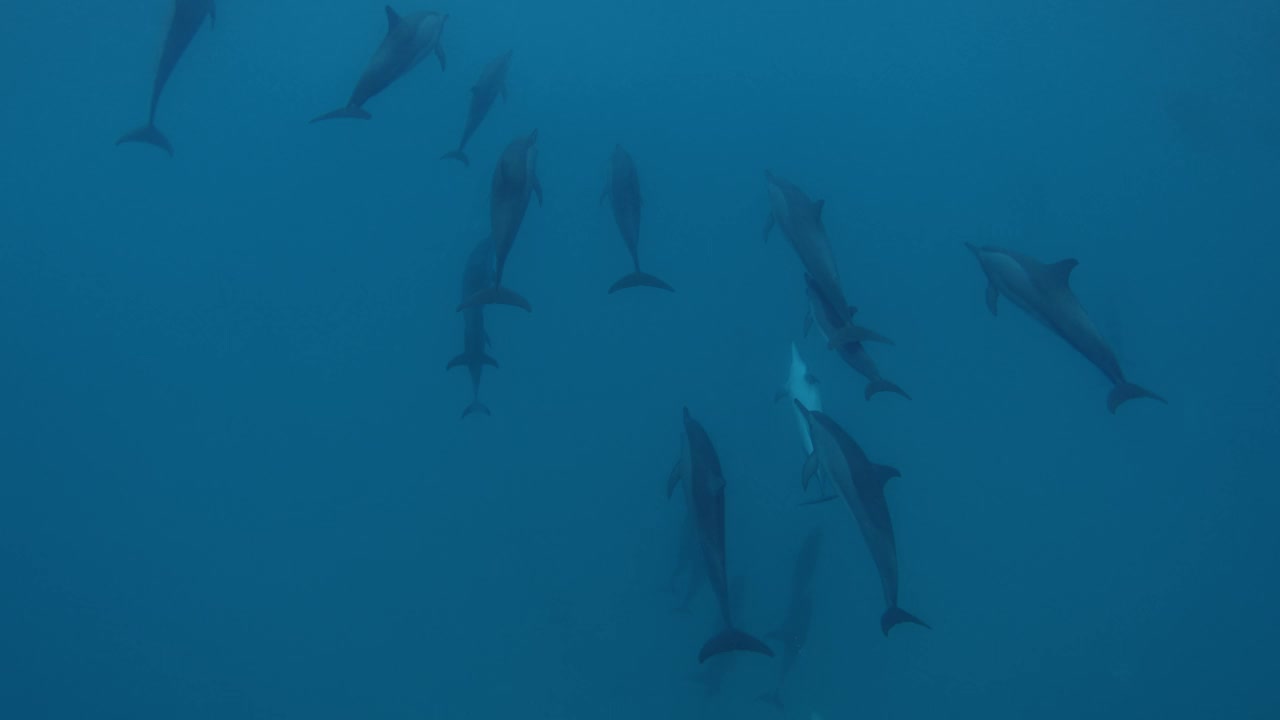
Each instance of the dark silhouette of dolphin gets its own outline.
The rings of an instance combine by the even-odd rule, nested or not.
[[[1142,387],[1127,381],[1112,349],[1094,325],[1070,287],[1070,274],[1079,262],[1073,258],[1046,265],[1025,254],[992,246],[979,247],[966,243],[977,259],[988,279],[986,302],[992,314],[996,316],[998,296],[1003,295],[1065,341],[1092,363],[1114,384],[1107,401],[1108,410],[1114,414],[1119,406],[1129,400],[1144,397],[1167,403],[1164,398]]]
[[[864,342],[873,341],[888,342],[887,338],[864,328],[860,328],[852,324],[853,309],[843,312],[831,305],[820,291],[811,276],[805,275],[806,293],[810,301],[810,312],[809,319],[815,322],[823,336],[827,338],[844,362],[868,380],[863,394],[866,400],[881,392],[893,392],[910,400],[909,395],[896,384],[882,377],[875,362],[864,346]]]
[[[778,682],[774,689],[759,696],[759,700],[772,705],[780,710],[786,710],[780,693],[807,640],[812,620],[812,595],[810,587],[823,541],[823,534],[820,528],[811,531],[806,537],[796,558],[790,589],[790,597],[785,617],[779,628],[768,635],[771,640],[781,644],[781,653]]]
[[[813,201],[797,186],[779,177],[770,171],[765,171],[766,185],[769,194],[771,210],[764,232],[766,238],[776,225],[793,247],[805,270],[834,309],[842,310],[850,307],[844,293],[832,246],[822,220],[824,200]]]
[[[485,352],[490,341],[485,328],[482,306],[464,310],[464,348],[462,353],[456,356],[448,363],[447,370],[463,365],[468,369],[472,380],[473,400],[463,411],[462,418],[476,412],[491,416],[489,408],[478,400],[479,387],[484,366],[498,367],[498,362]],[[462,291],[463,298],[491,285],[494,277],[494,254],[492,242],[486,238],[475,247],[470,254],[463,274]]]
[[[155,125],[155,118],[159,99],[175,67],[207,17],[212,28],[216,20],[215,0],[175,0],[173,11],[154,78],[147,124],[123,135],[116,140],[116,145],[132,142],[149,144],[164,150],[172,157],[173,151],[171,143]]]
[[[636,166],[630,154],[619,144],[615,146],[611,161],[611,178],[604,195],[610,197],[615,221],[632,258],[634,270],[617,281],[609,289],[610,294],[625,288],[644,286],[673,291],[671,286],[657,277],[640,271],[638,255],[640,216],[643,204]]]
[[[469,140],[487,115],[497,96],[501,95],[505,102],[507,95],[506,77],[513,51],[509,50],[501,56],[493,60],[484,68],[479,79],[471,89],[471,97],[467,119],[460,141],[456,150],[443,154],[440,159],[453,159],[462,162],[465,166],[469,166],[469,159],[465,152],[465,147]]]

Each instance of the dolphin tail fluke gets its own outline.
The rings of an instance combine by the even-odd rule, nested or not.
[[[756,699],[772,706],[781,712],[785,710],[785,706],[781,698],[780,689],[776,689],[762,694]]]
[[[897,385],[887,380],[880,379],[868,383],[864,391],[865,400],[869,400],[875,395],[882,392],[889,392],[898,394],[909,400],[912,398],[901,388]]]
[[[488,407],[478,400],[475,400],[465,408],[460,419],[464,419],[468,416],[474,413],[482,414],[487,416],[491,416],[491,413]]]
[[[890,345],[894,344],[892,340],[870,329],[854,325],[849,323],[833,333],[829,340],[828,347],[833,349],[849,343],[859,343],[876,342]]]
[[[462,149],[449,152],[441,156],[441,159],[449,159],[456,160],[462,163],[465,167],[469,167],[469,158]]]
[[[611,294],[619,290],[627,288],[645,286],[674,292],[674,289],[668,284],[655,276],[640,271],[636,271],[625,276],[613,284],[608,291]]]
[[[531,305],[525,298],[510,289],[499,286],[482,290],[472,295],[457,307],[458,311],[468,308],[495,304],[508,305],[521,308],[531,313]]]
[[[462,366],[477,366],[488,365],[499,369],[499,363],[493,358],[487,354],[481,353],[470,355],[466,353],[461,353],[453,358],[447,365],[447,370]]]
[[[731,628],[714,636],[705,643],[699,654],[699,663],[705,662],[706,659],[719,654],[735,651],[753,652],[770,657],[774,655],[773,651],[762,641],[744,632]]]
[[[116,145],[132,142],[150,144],[165,151],[172,157],[173,149],[169,141],[154,124],[149,124],[124,134],[116,140]]]
[[[1166,399],[1150,391],[1135,384],[1127,382],[1121,382],[1112,389],[1108,396],[1108,409],[1114,415],[1118,407],[1127,401],[1138,398],[1149,398],[1167,404]]]
[[[326,120],[337,119],[342,118],[368,120],[372,117],[370,113],[360,107],[354,106],[346,106],[321,115],[312,119],[309,123],[314,123]]]
[[[883,634],[887,637],[890,630],[895,626],[902,623],[912,623],[923,627],[927,629],[932,629],[929,625],[920,619],[900,608],[895,605],[884,612],[881,619],[881,626]]]

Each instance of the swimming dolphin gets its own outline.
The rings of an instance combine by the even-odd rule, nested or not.
[[[769,635],[770,639],[780,642],[782,646],[778,682],[774,690],[762,694],[758,699],[775,706],[780,710],[785,709],[781,696],[782,687],[806,643],[811,624],[812,608],[812,595],[810,587],[823,539],[821,528],[812,530],[805,540],[797,556],[793,572],[789,601],[784,619],[780,627]]]
[[[728,585],[725,534],[725,481],[717,454],[710,438],[701,424],[692,418],[686,406],[683,410],[684,437],[682,457],[672,473],[673,480],[669,484],[687,482],[697,522],[698,535],[705,561],[708,579],[717,597],[725,629],[708,640],[701,649],[698,657],[701,664],[714,655],[732,651],[749,651],[772,657],[773,651],[760,640],[734,627]]]
[[[644,286],[673,291],[672,287],[660,279],[640,270],[638,256],[640,216],[643,205],[636,166],[630,154],[618,143],[612,153],[610,182],[606,187],[604,195],[610,197],[615,221],[633,260],[634,271],[618,280],[609,289],[609,293],[626,288]]]
[[[810,477],[820,468],[826,472],[843,495],[857,522],[879,572],[886,606],[880,622],[883,633],[887,636],[890,629],[899,623],[908,622],[928,627],[923,621],[898,607],[898,566],[894,534],[883,486],[890,479],[901,475],[895,468],[872,463],[851,436],[823,412],[809,410],[797,402],[797,406],[809,422],[814,439],[815,450],[805,463],[801,476]]]
[[[507,258],[513,246],[532,195],[536,195],[540,206],[542,202],[542,189],[536,173],[536,144],[538,133],[536,129],[525,136],[517,137],[505,149],[494,172],[491,184],[491,237],[495,245],[497,263],[493,286],[478,291],[457,307],[459,311],[465,308],[489,304],[506,304],[532,311],[529,302],[519,294],[501,285]]]
[[[993,316],[997,313],[997,299],[1002,294],[1069,344],[1098,368],[1114,384],[1107,401],[1109,411],[1114,414],[1119,406],[1128,400],[1146,397],[1165,403],[1165,398],[1126,380],[1113,351],[1095,327],[1071,289],[1069,282],[1071,272],[1078,264],[1076,259],[1067,259],[1046,265],[1022,253],[991,246],[979,247],[966,243],[977,259],[988,279],[986,302]]]
[[[471,97],[467,119],[460,141],[456,150],[443,154],[440,159],[453,159],[462,162],[465,166],[469,166],[469,159],[464,150],[468,141],[487,115],[496,97],[501,94],[505,102],[507,95],[506,77],[513,51],[509,50],[501,56],[493,60],[484,68],[479,79],[471,89]]]
[[[176,0],[154,79],[147,125],[122,135],[116,142],[116,146],[128,142],[138,142],[150,144],[163,150],[172,156],[173,148],[169,141],[154,124],[159,99],[166,84],[178,62],[207,17],[212,28],[216,20],[215,0]]]
[[[462,418],[474,412],[490,415],[490,410],[477,398],[484,365],[489,365],[497,368],[499,363],[485,352],[490,340],[484,326],[483,307],[474,307],[464,310],[464,351],[449,362],[447,369],[464,365],[468,369],[472,380],[473,400],[463,411]],[[462,295],[464,299],[481,289],[492,285],[494,273],[494,255],[493,244],[488,238],[477,244],[470,254],[463,274]]]
[[[806,293],[810,302],[809,320],[816,323],[820,332],[848,365],[868,380],[863,394],[866,400],[881,392],[893,392],[910,399],[909,395],[897,385],[883,378],[880,374],[877,366],[866,349],[863,343],[874,340],[887,343],[888,339],[869,330],[852,325],[854,310],[850,307],[847,316],[829,303],[810,277],[806,275]]]
[[[793,342],[790,349],[792,358],[787,383],[776,393],[775,402],[783,400],[798,400],[808,407],[821,409],[821,398],[818,386],[818,379],[811,373]],[[812,440],[807,421],[799,411],[791,404],[799,428],[806,458],[813,450]],[[805,501],[801,505],[817,504],[836,499],[839,496],[825,490],[818,499]]]
[[[795,250],[805,270],[834,308],[838,310],[849,307],[844,293],[831,243],[822,221],[823,200],[812,201],[795,185],[777,176],[770,171],[766,171],[765,176],[771,209],[764,232],[766,238],[775,226],[779,228]]]
[[[448,64],[440,39],[448,15],[430,11],[417,12],[402,16],[388,5],[385,9],[388,22],[387,34],[365,68],[345,106],[313,118],[311,123],[338,118],[371,119],[371,115],[362,107],[365,103],[405,75],[427,56],[435,53],[443,71]]]

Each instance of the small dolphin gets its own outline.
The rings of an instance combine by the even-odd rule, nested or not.
[[[207,17],[212,28],[216,21],[216,12],[214,0],[176,0],[154,79],[147,125],[122,135],[115,145],[131,142],[151,144],[173,155],[173,148],[169,141],[154,124],[159,99],[166,84],[178,62]]]
[[[717,597],[725,629],[708,640],[699,653],[700,664],[715,655],[732,651],[749,651],[772,657],[773,651],[760,640],[734,627],[728,585],[725,534],[725,481],[718,456],[710,438],[701,424],[692,418],[686,406],[683,410],[684,438],[682,458],[673,471],[669,487],[680,482],[687,483],[697,522],[698,535],[705,559],[708,579]]]
[[[497,263],[493,286],[476,292],[457,307],[459,311],[465,308],[489,304],[506,304],[532,311],[529,302],[519,294],[501,285],[507,258],[513,246],[532,195],[536,195],[540,207],[543,199],[541,186],[536,173],[536,144],[538,133],[536,129],[527,135],[515,138],[505,149],[494,172],[491,184],[491,236],[495,245]]]
[[[1024,254],[992,246],[980,247],[965,243],[977,258],[988,279],[986,302],[992,314],[996,315],[998,297],[1002,294],[1069,344],[1098,368],[1114,384],[1107,401],[1109,411],[1114,414],[1119,406],[1128,400],[1145,397],[1167,403],[1163,397],[1126,380],[1113,351],[1095,327],[1071,289],[1069,283],[1071,271],[1078,265],[1077,259],[1067,259],[1046,265]]]
[[[471,137],[487,115],[497,96],[501,95],[505,102],[507,95],[506,77],[513,51],[509,50],[501,56],[493,60],[484,68],[479,79],[471,89],[471,99],[466,123],[457,149],[442,155],[440,159],[453,159],[462,162],[464,166],[469,166],[469,159],[465,152],[465,147]]]
[[[810,302],[810,320],[815,321],[820,332],[848,365],[868,380],[863,394],[866,400],[881,392],[893,392],[910,400],[909,395],[897,385],[883,378],[880,374],[877,366],[864,346],[864,342],[875,341],[888,343],[888,339],[874,332],[851,324],[854,308],[849,308],[847,314],[841,312],[827,301],[811,277],[806,275],[806,293]]]
[[[640,217],[643,204],[636,166],[630,154],[618,143],[612,153],[610,182],[606,187],[604,195],[610,197],[615,221],[633,260],[634,271],[618,280],[609,289],[610,294],[625,288],[644,286],[673,291],[672,287],[660,279],[640,270],[638,256]]]
[[[881,618],[882,632],[887,636],[890,629],[899,623],[909,622],[928,627],[923,621],[898,607],[898,566],[894,534],[883,486],[890,479],[901,475],[895,468],[872,463],[851,436],[823,412],[809,410],[797,402],[797,407],[805,414],[814,437],[815,450],[806,461],[802,475],[809,478],[821,468],[831,477],[853,513],[879,572],[887,608]]]
[[[824,200],[812,201],[795,185],[777,176],[770,171],[765,173],[771,208],[764,232],[765,238],[776,225],[788,240],[799,257],[805,270],[835,309],[849,308],[844,294],[834,254],[822,220]]]
[[[388,5],[385,9],[388,22],[388,31],[375,53],[365,68],[345,106],[313,118],[310,123],[337,118],[370,119],[371,115],[362,107],[365,103],[405,75],[427,56],[435,53],[443,71],[448,64],[440,39],[448,15],[430,11],[419,12],[401,16]]]
[[[802,545],[795,562],[786,615],[780,627],[768,636],[782,645],[778,683],[774,690],[761,695],[758,699],[775,706],[781,711],[785,709],[780,693],[806,642],[811,625],[812,607],[812,595],[810,586],[823,540],[823,534],[820,528],[811,531]]]
[[[478,394],[484,365],[498,367],[498,362],[485,352],[490,340],[484,326],[483,307],[474,307],[464,310],[464,351],[449,362],[447,369],[462,366],[467,367],[472,378],[473,400],[463,411],[462,418],[474,412],[491,415],[489,408],[479,401]],[[494,256],[493,243],[487,238],[475,246],[470,254],[464,271],[461,294],[464,299],[478,291],[491,285],[494,277]]]

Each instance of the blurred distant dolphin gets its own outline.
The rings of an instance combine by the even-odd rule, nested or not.
[[[610,287],[609,294],[625,288],[644,286],[673,291],[672,287],[657,277],[641,271],[638,256],[640,217],[643,204],[636,166],[630,154],[618,143],[612,153],[610,180],[603,195],[610,197],[616,223],[633,261],[634,271],[621,278]]]
[[[811,624],[812,608],[812,595],[810,586],[823,540],[823,531],[819,528],[811,531],[804,541],[796,558],[790,590],[790,598],[784,619],[780,627],[768,636],[782,644],[778,683],[774,690],[761,695],[758,699],[773,705],[780,710],[784,709],[780,691],[806,643]]]
[[[881,392],[894,392],[910,400],[910,396],[898,386],[882,377],[876,364],[864,346],[864,342],[875,341],[891,344],[888,339],[872,331],[853,325],[852,320],[854,309],[850,307],[847,316],[829,303],[819,290],[811,276],[806,275],[806,293],[810,301],[810,312],[809,319],[816,322],[820,332],[848,365],[868,380],[863,394],[866,400]],[[820,406],[811,409],[821,410]]]
[[[997,298],[1002,294],[1069,344],[1098,368],[1115,385],[1108,395],[1107,406],[1113,415],[1119,406],[1129,400],[1143,397],[1165,402],[1164,398],[1126,380],[1113,351],[1089,318],[1069,285],[1070,274],[1079,262],[1073,258],[1046,265],[1025,254],[992,246],[979,247],[966,243],[977,259],[988,279],[986,302],[992,314],[997,314]]]
[[[505,102],[507,95],[506,77],[513,51],[509,50],[501,56],[493,60],[484,68],[479,79],[471,89],[471,97],[467,119],[460,141],[456,150],[444,154],[440,159],[455,159],[469,167],[469,159],[464,150],[467,143],[487,115],[496,97],[501,94]]]
[[[844,314],[849,306],[844,293],[831,243],[822,221],[823,200],[811,201],[799,187],[779,177],[769,170],[765,174],[771,209],[764,232],[766,238],[775,226],[780,229],[798,255],[807,274],[812,277],[817,287],[835,310]]]
[[[154,124],[158,102],[163,90],[177,63],[207,17],[212,27],[216,19],[214,0],[176,0],[153,83],[148,120],[145,126],[128,132],[117,140],[116,144],[135,142],[150,144],[163,150],[172,155],[173,149],[169,141]]]
[[[448,63],[440,41],[444,25],[449,16],[429,10],[402,16],[389,6],[385,7],[388,23],[388,31],[375,53],[365,68],[345,106],[312,119],[311,123],[337,118],[371,119],[371,115],[363,108],[364,104],[411,70],[427,56],[435,53],[443,71]]]
[[[473,400],[462,413],[463,418],[475,411],[489,416],[491,410],[477,399],[484,365],[498,367],[498,362],[486,353],[489,338],[484,325],[483,308],[475,307],[464,310],[464,351],[449,362],[447,369],[465,365],[468,369],[472,380]],[[486,238],[476,246],[469,256],[463,277],[462,294],[463,299],[492,284],[494,273],[494,258],[493,243]]]

